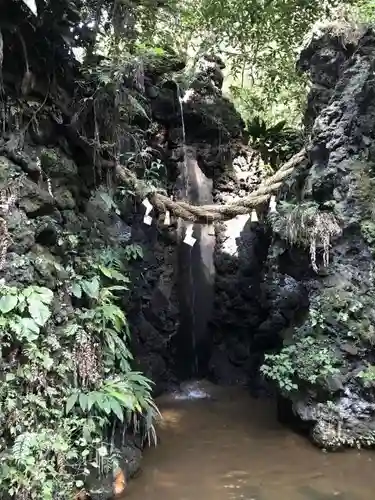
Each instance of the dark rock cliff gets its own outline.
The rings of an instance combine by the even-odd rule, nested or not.
[[[323,448],[334,449],[347,445],[360,447],[374,444],[375,420],[375,400],[373,370],[374,356],[374,238],[374,204],[373,200],[374,172],[374,117],[375,89],[374,84],[375,34],[372,28],[362,32],[336,34],[329,26],[314,32],[313,37],[301,53],[299,66],[311,76],[313,86],[309,96],[305,120],[311,129],[308,166],[299,172],[299,193],[297,199],[287,195],[289,203],[301,203],[320,214],[310,228],[310,256],[315,259],[315,247],[311,248],[311,243],[318,234],[323,237],[316,249],[316,267],[298,246],[280,252],[277,259],[279,270],[291,276],[309,296],[309,313],[289,335],[284,331],[284,338],[289,339],[283,352],[295,365],[294,378],[295,388],[288,387],[282,391],[292,405],[293,412],[307,427],[314,442]],[[341,231],[330,230],[337,223]],[[292,342],[293,350],[287,346]]]

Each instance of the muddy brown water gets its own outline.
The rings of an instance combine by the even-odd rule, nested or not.
[[[210,388],[212,399],[178,400],[171,396],[164,396],[158,402],[164,418],[159,425],[160,445],[145,452],[142,475],[130,483],[127,498],[133,500],[363,500],[373,500],[375,493],[375,452],[353,450],[342,453],[327,454],[315,448],[304,438],[281,426],[276,420],[276,410],[272,401],[251,399],[245,390]]]

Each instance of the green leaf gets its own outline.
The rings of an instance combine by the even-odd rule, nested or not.
[[[109,211],[112,207],[116,207],[117,206],[113,199],[107,192],[101,191],[99,193],[100,198],[104,201],[104,202],[107,206],[107,210]]]
[[[82,296],[82,290],[81,285],[77,283],[73,283],[72,288],[72,294],[77,298],[81,298]]]
[[[120,282],[128,283],[130,282],[129,278],[125,276],[121,273],[115,270],[113,270],[112,274],[112,278],[117,281],[122,281]]]
[[[17,296],[15,295],[6,295],[0,298],[0,309],[1,313],[6,314],[11,311],[17,306],[18,300]]]
[[[28,309],[31,316],[36,323],[40,326],[44,326],[45,324],[48,320],[51,314],[51,313],[48,307],[42,302],[33,300],[29,300],[29,305]]]
[[[129,278],[128,278],[121,273],[119,272],[115,269],[104,266],[99,266],[99,268],[103,275],[111,279],[118,281],[126,282],[126,283],[130,282]]]
[[[83,290],[90,298],[97,299],[99,295],[100,283],[97,277],[95,277],[90,280],[83,280],[81,284]]]
[[[18,323],[19,329],[19,334],[24,337],[27,341],[31,342],[37,339],[40,332],[40,330],[38,324],[31,318],[20,318]]]
[[[105,331],[105,339],[108,347],[112,354],[115,354],[115,342],[112,335],[109,332]]]
[[[38,299],[47,305],[51,304],[52,301],[54,296],[53,292],[49,289],[45,287],[36,287],[35,291],[36,291],[38,295]]]
[[[125,286],[121,285],[115,285],[107,287],[107,290],[112,291],[124,291],[129,290],[129,288]],[[129,280],[128,280],[129,282],[131,281]]]
[[[111,396],[116,398],[120,401],[121,401],[123,407],[129,410],[133,410],[135,406],[136,402],[135,396],[131,394],[127,393],[129,394],[114,391],[114,392],[111,393]]]
[[[113,413],[115,413],[115,414],[121,422],[123,422],[124,416],[123,412],[124,413],[123,409],[116,399],[112,399],[111,402],[111,408]]]
[[[99,268],[103,275],[109,278],[112,278],[112,269],[105,266],[100,265]]]
[[[91,392],[87,394],[87,410],[90,411],[93,405],[96,403],[97,399],[97,393],[95,392]]]
[[[78,399],[78,393],[74,392],[76,393],[71,394],[67,400],[66,405],[66,413],[68,414],[74,406],[76,403]]]
[[[52,367],[54,363],[53,357],[52,359],[49,355],[46,355],[43,359],[43,366],[46,370],[50,370]]]
[[[86,411],[88,407],[88,397],[85,393],[81,393],[79,396],[79,403],[82,410],[82,411]]]
[[[103,410],[108,416],[111,412],[111,407],[109,399],[103,395],[101,398],[98,398],[96,403],[101,410]]]
[[[73,323],[69,324],[65,327],[64,332],[67,336],[74,336],[80,328],[79,325],[75,324],[76,323]]]

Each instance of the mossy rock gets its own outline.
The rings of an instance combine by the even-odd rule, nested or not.
[[[43,148],[40,154],[41,167],[42,169],[48,177],[57,178],[62,178],[66,179],[73,180],[77,178],[78,172],[77,166],[73,160],[60,152],[60,151],[54,148]]]
[[[126,479],[127,481],[137,475],[140,471],[142,457],[142,453],[138,448],[133,445],[128,445],[123,448],[121,452],[121,457],[119,461],[119,466],[125,473]],[[113,497],[113,490],[112,486],[113,480],[112,474],[107,474],[106,476],[100,479],[94,478],[89,482],[90,497],[94,500],[108,500]]]

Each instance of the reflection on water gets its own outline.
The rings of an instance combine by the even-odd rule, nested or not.
[[[374,498],[375,484],[375,453],[354,451],[332,454],[323,453],[312,446],[304,439],[278,424],[275,420],[276,411],[271,402],[250,399],[247,393],[237,389],[221,389],[215,388],[210,399],[179,399],[172,395],[160,399],[158,403],[164,417],[159,427],[160,443],[158,447],[146,451],[143,463],[143,474],[130,484],[127,498],[134,500],[331,500],[369,500]]]

